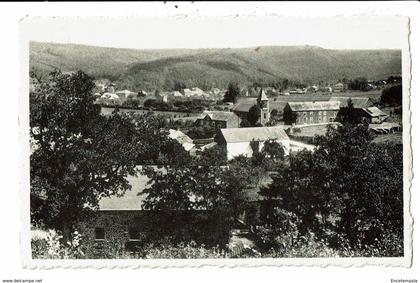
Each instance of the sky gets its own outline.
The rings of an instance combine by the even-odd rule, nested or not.
[[[407,22],[405,18],[397,16],[361,16],[311,17],[286,17],[273,15],[259,16],[231,16],[209,17],[194,17],[182,15],[175,15],[171,17],[117,17],[111,18],[107,17],[55,18],[27,18],[22,21],[21,29],[30,40],[46,42],[74,43],[99,46],[142,49],[179,48],[227,48],[250,47],[273,45],[311,45],[329,49],[401,49],[407,39],[406,28]]]

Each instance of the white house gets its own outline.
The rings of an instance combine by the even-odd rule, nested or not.
[[[178,130],[169,129],[169,138],[173,139],[177,141],[183,146],[186,151],[189,151],[193,149],[195,145],[194,144],[193,140],[188,136],[182,132]]]
[[[250,142],[255,141],[259,142],[259,150],[263,149],[264,142],[270,140],[275,140],[284,147],[286,155],[288,155],[290,148],[290,140],[283,128],[283,127],[276,126],[278,127],[264,127],[242,128],[230,128],[220,129],[214,140],[220,145],[226,148],[228,161],[241,154],[247,157],[251,157],[253,153]]]

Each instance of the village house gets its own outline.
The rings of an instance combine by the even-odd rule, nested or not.
[[[106,92],[111,93],[115,93],[115,85],[114,83],[110,83],[110,84],[106,86],[105,91]]]
[[[370,107],[366,108],[363,108],[363,112],[361,112],[360,118],[360,122],[362,122],[366,121],[371,124],[379,124],[385,121],[389,116],[389,115],[383,112],[383,111],[376,107]]]
[[[364,122],[373,123],[381,123],[389,117],[389,116],[374,105],[370,98],[364,97],[331,97],[329,101],[336,101],[340,103],[340,110],[338,114],[338,120],[343,121],[350,114],[354,122],[358,122],[360,123]],[[349,102],[353,106],[349,108]]]
[[[120,98],[117,94],[108,92],[107,92],[103,94],[98,98],[97,97],[97,102],[102,105],[117,106],[121,105],[122,103],[121,99]]]
[[[325,123],[334,122],[340,109],[340,103],[337,101],[314,101],[312,102],[288,102],[284,108],[283,113],[283,117],[285,124],[289,125],[310,124]]]
[[[195,122],[195,125],[200,126],[205,126],[209,127],[210,126],[216,128],[238,128],[240,123],[240,119],[239,118],[236,114],[232,112],[222,111],[204,111],[203,116],[198,118]]]
[[[188,88],[183,89],[182,91],[185,97],[203,97],[210,96],[198,87],[195,87],[190,89]]]
[[[134,92],[130,91],[126,89],[124,90],[116,91],[115,94],[118,95],[118,96],[122,102],[126,101],[129,98],[133,98],[138,95]]]
[[[251,142],[258,142],[260,151],[262,149],[265,141],[274,140],[284,147],[286,154],[288,154],[290,149],[289,142],[289,138],[283,128],[284,127],[255,127],[251,128],[232,128],[220,129],[216,135],[215,140],[218,144],[226,149],[228,161],[237,156],[244,155],[242,156],[251,157],[253,153]]]
[[[344,90],[344,84],[340,82],[338,83],[333,86],[333,92],[343,92]]]

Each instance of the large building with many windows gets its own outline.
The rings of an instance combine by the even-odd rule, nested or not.
[[[337,115],[340,109],[340,102],[336,101],[315,101],[313,102],[288,102],[284,108],[283,112],[283,116],[285,124],[291,125],[314,124],[323,123],[327,123],[336,121]]]

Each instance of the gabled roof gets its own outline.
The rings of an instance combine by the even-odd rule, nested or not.
[[[239,112],[248,112],[251,107],[256,104],[254,101],[248,101],[244,102],[241,102],[235,105],[232,109],[232,111]]]
[[[283,127],[253,127],[251,128],[232,128],[220,129],[222,134],[224,138],[227,143],[244,142],[249,142],[253,140],[258,141],[262,141],[274,139],[275,140],[290,140],[286,133],[283,129]]]
[[[202,112],[206,115],[208,115],[212,120],[223,121],[227,121],[232,118],[236,118],[237,116],[236,114],[232,112],[222,111],[206,111]]]
[[[287,103],[290,107],[292,111],[310,111],[331,110],[339,110],[340,102],[336,101],[315,101],[311,102],[289,102]]]
[[[256,100],[261,101],[268,101],[268,99],[264,90],[262,89],[264,88],[261,88],[259,94],[258,99]]]
[[[182,132],[178,130],[169,129],[169,137],[176,140],[180,143],[182,144],[189,143],[193,144],[193,140],[188,136]]]
[[[384,116],[388,116],[388,115],[378,108],[376,107],[368,107],[363,109],[369,116],[374,117]]]
[[[369,107],[373,105],[372,101],[367,97],[331,97],[329,101],[336,101],[340,102],[340,107],[346,107],[348,104],[348,100],[351,99],[354,108],[364,108]]]

